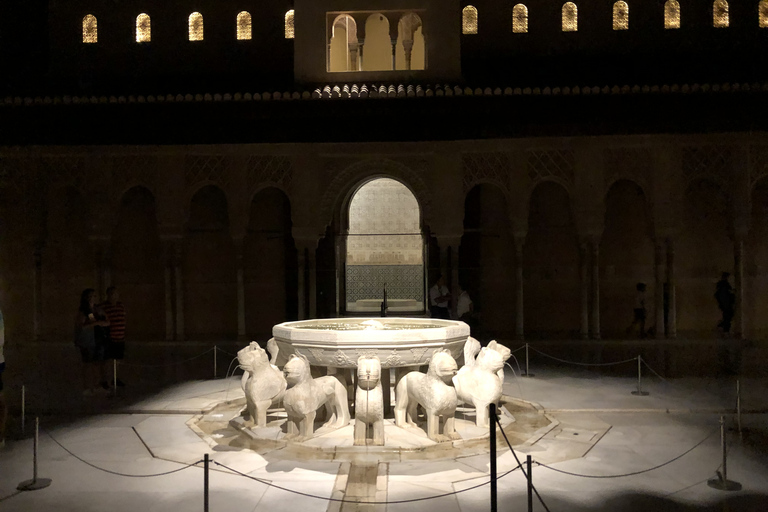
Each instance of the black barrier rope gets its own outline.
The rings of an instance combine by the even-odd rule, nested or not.
[[[537,465],[565,475],[577,477],[599,479],[619,478],[638,475],[652,471],[668,465],[680,459],[700,446],[721,429],[719,427],[710,433],[703,439],[695,445],[678,456],[666,462],[647,469],[623,474],[611,475],[587,475],[570,472],[558,469],[536,461]]]
[[[539,350],[529,346],[530,350],[549,358],[563,363],[576,365],[583,366],[607,366],[623,364],[637,361],[637,357],[625,360],[615,362],[601,363],[587,363],[564,360],[550,355]]]
[[[522,470],[523,474],[529,482],[529,484],[534,493],[536,494],[537,498],[546,511],[547,512],[551,512],[536,488],[531,481],[529,475],[523,467],[522,463],[518,457],[509,440],[500,422],[498,415],[495,415],[494,420],[498,426],[501,432],[506,443],[518,464],[518,467]]]
[[[200,460],[194,463],[172,470],[165,472],[153,474],[144,474],[140,475],[132,474],[127,474],[114,471],[99,467],[83,459],[65,447],[47,431],[43,430],[43,432],[61,448],[70,455],[81,462],[97,470],[118,476],[136,478],[144,478],[164,476],[179,472],[187,469],[203,462],[203,460]]]
[[[149,367],[153,368],[162,367],[172,366],[185,363],[199,358],[209,353],[216,348],[210,348],[204,352],[195,356],[179,361],[169,363],[155,364],[148,364],[130,363],[120,362],[120,366],[143,367]]]
[[[470,487],[456,491],[432,496],[402,500],[388,501],[373,501],[351,500],[320,496],[291,489],[278,485],[266,480],[243,473],[218,462],[212,461],[217,465],[230,471],[233,473],[283,491],[311,498],[333,502],[344,503],[350,503],[370,505],[382,505],[410,503],[430,500],[455,495],[479,488],[489,484],[491,480],[486,481]],[[497,481],[518,469],[523,469],[521,464],[516,467],[500,475],[496,479]]]
[[[237,358],[236,357],[238,356],[235,354],[233,354],[222,349],[217,346],[216,349],[226,355]]]
[[[518,349],[511,350],[510,354],[514,354],[514,353],[524,349],[526,346],[527,345],[523,345],[517,348]]]

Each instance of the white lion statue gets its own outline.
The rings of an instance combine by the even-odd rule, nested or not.
[[[292,354],[283,369],[288,386],[284,396],[283,404],[288,417],[286,439],[292,439],[296,441],[303,441],[312,437],[314,433],[314,422],[317,410],[324,405],[328,410],[329,420],[322,426],[330,426],[334,428],[340,428],[350,423],[350,415],[347,400],[347,390],[343,383],[334,376],[324,376],[312,380],[308,359],[302,355]]]
[[[476,426],[489,428],[489,416],[488,407],[492,402],[497,404],[502,395],[503,379],[503,368],[506,360],[510,357],[511,353],[508,348],[494,341],[490,342],[488,346],[481,349],[478,341],[469,336],[464,348],[465,364],[452,379],[459,401],[475,406],[476,412]]]
[[[378,356],[360,356],[357,363],[357,384],[355,402],[355,412],[354,445],[367,445],[369,438],[372,445],[384,446],[383,397],[383,392],[381,380],[381,364]],[[367,434],[371,431],[371,437]]]
[[[258,427],[266,426],[266,416],[268,408],[279,403],[282,399],[287,387],[287,383],[283,373],[269,362],[266,352],[254,341],[249,346],[238,351],[237,357],[239,364],[244,370],[242,384],[246,399],[248,416],[250,416],[250,421]]]
[[[435,353],[430,360],[427,374],[416,371],[410,372],[401,378],[396,387],[396,402],[395,415],[396,425],[403,428],[416,426],[417,408],[419,404],[425,409],[427,422],[427,434],[429,438],[437,442],[442,442],[461,439],[454,426],[455,419],[454,415],[457,404],[457,398],[456,391],[452,385],[452,378],[457,374],[457,363],[447,350],[444,349]]]

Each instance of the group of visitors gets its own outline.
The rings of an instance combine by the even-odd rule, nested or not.
[[[446,284],[443,276],[439,275],[429,291],[430,316],[434,318],[447,319],[451,319],[451,309],[453,298]],[[456,304],[456,309],[455,318],[468,324],[473,335],[477,337],[477,331],[479,323],[474,310],[474,305],[466,286],[460,285],[460,292]]]
[[[729,336],[732,322],[735,315],[735,291],[729,280],[730,276],[730,272],[721,272],[721,279],[717,282],[714,297],[721,312],[722,316],[721,321],[717,325],[718,330],[725,336]],[[641,282],[636,284],[636,290],[634,306],[634,318],[632,323],[627,329],[627,334],[634,332],[639,328],[639,337],[644,338],[649,334],[653,333],[653,328],[646,331],[645,327],[647,314],[646,303],[646,284]],[[665,282],[663,292],[663,305],[664,323],[665,329],[667,325],[669,302],[669,288]]]
[[[123,360],[125,352],[125,335],[126,315],[124,306],[120,299],[117,287],[111,286],[106,291],[106,301],[99,303],[97,292],[93,289],[89,288],[82,291],[75,321],[75,330],[74,343],[80,351],[83,364],[83,396],[95,396],[99,392],[109,391],[113,382],[107,377],[109,364],[113,360]],[[124,386],[123,382],[117,379],[116,386]]]

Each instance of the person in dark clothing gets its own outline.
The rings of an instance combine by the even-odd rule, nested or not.
[[[734,290],[729,281],[730,273],[726,272],[722,272],[721,279],[717,282],[715,294],[714,296],[717,302],[718,306],[722,313],[722,319],[718,324],[718,328],[722,329],[722,333],[730,333],[731,325],[735,312],[735,295]]]

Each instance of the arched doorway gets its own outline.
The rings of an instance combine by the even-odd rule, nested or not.
[[[347,208],[348,230],[344,252],[345,265],[343,295],[347,313],[355,314],[375,314],[379,312],[384,290],[386,286],[390,314],[417,313],[425,311],[425,262],[421,212],[417,199],[408,187],[396,180],[382,177],[372,179],[362,184],[352,195]]]
[[[752,194],[751,228],[745,243],[746,264],[745,269],[744,303],[745,337],[765,339],[768,334],[768,316],[763,313],[768,310],[768,178],[764,178],[755,185]]]

